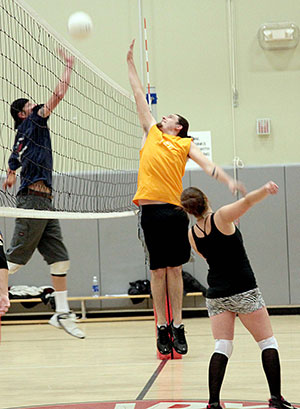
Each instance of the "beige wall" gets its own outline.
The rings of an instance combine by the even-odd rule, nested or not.
[[[211,130],[213,141],[213,160],[226,166],[232,164],[234,149],[229,61],[227,9],[228,0],[142,0],[143,15],[147,18],[151,83],[156,86],[159,102],[157,108],[158,117],[171,112],[180,113],[188,118],[192,131]],[[237,82],[239,94],[239,107],[234,110],[236,133],[236,152],[246,165],[284,163],[299,163],[300,142],[299,137],[300,121],[298,113],[300,102],[299,70],[300,66],[300,44],[296,49],[288,51],[262,51],[257,40],[257,32],[261,24],[268,22],[293,21],[300,27],[299,0],[231,0],[235,10],[237,49]],[[128,45],[134,36],[138,41],[135,53],[137,66],[140,70],[138,0],[53,0],[49,1],[27,0],[28,4],[60,34],[98,67],[120,85],[129,90],[127,77],[126,56]],[[79,42],[71,39],[67,31],[67,20],[70,14],[81,9],[92,16],[94,24],[93,34],[89,39]],[[271,118],[272,134],[267,137],[256,136],[256,118]]]

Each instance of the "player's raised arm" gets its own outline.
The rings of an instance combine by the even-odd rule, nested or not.
[[[144,91],[140,80],[137,73],[134,61],[133,55],[133,51],[135,40],[133,40],[129,48],[127,55],[128,72],[129,80],[134,96],[136,102],[137,110],[140,122],[145,134],[147,135],[150,129],[156,122],[151,113],[148,104],[146,100]]]
[[[70,83],[71,74],[74,63],[74,56],[68,56],[61,48],[59,51],[60,56],[64,59],[65,63],[65,69],[61,78],[54,91],[52,95],[48,101],[38,112],[39,115],[45,118],[45,117],[49,116],[54,109],[64,97],[66,93]]]
[[[256,204],[266,198],[267,196],[275,194],[278,192],[278,186],[272,181],[270,181],[264,185],[260,188],[250,192],[241,199],[235,202],[222,207],[216,211],[215,219],[218,224],[218,220],[222,223],[231,223],[240,217]]]
[[[234,194],[239,191],[244,195],[246,194],[246,190],[244,186],[240,181],[236,181],[232,178],[220,167],[209,160],[201,151],[195,144],[196,143],[192,142],[190,148],[189,157],[197,163],[205,172],[207,174],[217,180],[227,185],[231,192]]]

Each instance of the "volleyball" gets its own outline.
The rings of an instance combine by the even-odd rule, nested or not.
[[[81,11],[73,13],[69,18],[68,21],[68,29],[71,36],[76,39],[82,39],[86,38],[90,35],[93,26],[92,21],[89,15]]]

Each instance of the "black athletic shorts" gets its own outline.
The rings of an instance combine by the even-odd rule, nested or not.
[[[190,260],[190,246],[188,238],[188,232],[189,220],[187,214],[179,207],[172,204],[151,204],[141,206],[142,212],[141,219],[141,223],[144,233],[146,246],[149,252],[150,260],[150,269],[155,270],[161,268],[180,266]]]

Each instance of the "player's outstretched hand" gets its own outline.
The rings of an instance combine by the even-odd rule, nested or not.
[[[241,192],[242,195],[245,196],[247,192],[245,187],[243,183],[233,179],[228,183],[228,187],[232,193],[232,194],[236,195],[238,191]]]
[[[135,39],[133,39],[130,45],[129,50],[127,54],[127,62],[132,62],[133,60],[133,50],[135,42]]]
[[[10,306],[10,302],[8,296],[6,295],[0,295],[0,316],[3,316],[8,310]]]
[[[279,189],[278,185],[272,181],[270,181],[263,186],[265,190],[268,194],[277,194],[277,193]]]
[[[68,67],[71,68],[73,67],[75,60],[74,56],[70,55],[67,55],[65,51],[61,48],[57,50],[60,56],[65,62]]]

